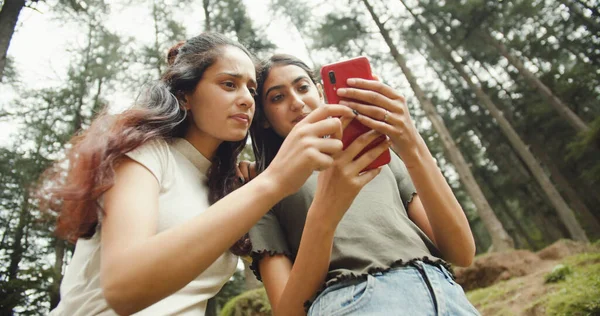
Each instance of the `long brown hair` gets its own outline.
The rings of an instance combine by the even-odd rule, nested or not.
[[[44,195],[48,208],[58,212],[56,231],[57,235],[73,242],[80,238],[89,238],[93,236],[99,223],[99,216],[104,212],[97,200],[114,185],[115,177],[115,166],[126,153],[154,139],[168,139],[176,137],[183,137],[191,121],[180,103],[180,98],[185,94],[193,91],[207,68],[214,64],[227,46],[237,47],[243,51],[254,61],[254,56],[240,44],[216,33],[204,33],[172,47],[167,56],[169,64],[161,79],[151,85],[134,107],[114,116],[103,111],[91,124],[89,128],[71,140],[66,156],[68,167],[66,175],[56,166],[46,174],[47,180],[54,185]],[[234,174],[237,157],[244,147],[247,138],[236,142],[223,142],[218,148],[207,173],[210,205],[214,203],[241,185]],[[245,253],[247,249],[246,241],[243,237],[231,250],[235,253]]]

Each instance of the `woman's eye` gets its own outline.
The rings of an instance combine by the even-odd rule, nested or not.
[[[250,88],[248,89],[250,93],[253,97],[255,97],[257,96],[257,92],[255,88]]]
[[[302,92],[308,91],[309,87],[309,85],[303,85],[298,88],[298,90]]]
[[[225,87],[233,89],[236,87],[235,84],[235,83],[228,81],[226,82],[221,83],[225,86]]]
[[[271,102],[276,102],[282,99],[283,97],[283,95],[282,94],[279,94],[275,95],[275,96],[271,98]]]

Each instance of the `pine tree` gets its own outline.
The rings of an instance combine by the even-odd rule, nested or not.
[[[492,238],[493,249],[499,251],[510,249],[514,248],[514,243],[512,239],[505,231],[502,224],[497,218],[481,189],[475,180],[469,167],[444,123],[437,113],[436,108],[417,82],[416,78],[408,67],[406,59],[400,54],[384,25],[381,23],[372,6],[367,0],[363,0],[364,4],[384,39],[398,65],[402,70],[421,105],[427,114],[428,118],[440,136],[447,155],[459,174],[462,182],[469,194],[473,202],[476,206],[479,214]]]

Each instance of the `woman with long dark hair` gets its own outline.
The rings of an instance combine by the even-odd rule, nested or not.
[[[253,56],[241,45],[218,34],[206,33],[189,39],[169,51],[169,65],[161,79],[151,86],[136,107],[116,115],[101,114],[82,135],[74,138],[67,157],[68,169],[66,178],[57,173],[53,180],[60,183],[50,197],[58,211],[57,233],[77,244],[61,285],[61,302],[50,315],[111,315],[115,314],[158,315],[203,315],[209,298],[214,296],[235,271],[238,254],[248,250],[248,242],[242,236],[278,201],[297,190],[314,170],[328,168],[333,160],[332,156],[341,150],[341,121],[334,117],[354,115],[348,107],[331,106],[309,115],[280,147],[287,149],[274,158],[270,166],[251,183],[243,186],[235,170],[236,160],[244,145],[255,111],[256,71]]]
[[[355,119],[372,129],[355,140],[344,150],[334,156],[335,160],[329,169],[313,173],[299,191],[285,198],[263,217],[250,231],[254,271],[263,281],[275,315],[304,315],[304,303],[311,303],[308,315],[478,315],[477,311],[468,301],[462,289],[454,280],[447,262],[466,267],[474,258],[475,246],[466,216],[411,119],[404,99],[397,91],[378,81],[354,78],[347,81],[350,88],[338,89],[337,94],[356,102],[341,102],[359,113]],[[270,167],[285,149],[283,145],[296,129],[300,118],[320,109],[323,102],[323,96],[310,68],[297,58],[287,55],[274,55],[262,65],[259,78],[256,119],[250,130],[255,151],[257,178]],[[391,163],[369,172],[362,172],[388,145],[393,149]],[[355,159],[365,146],[382,134],[387,136],[388,142]]]

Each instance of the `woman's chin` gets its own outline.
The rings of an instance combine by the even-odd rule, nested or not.
[[[246,136],[248,132],[249,131],[245,130],[244,131],[228,133],[223,139],[225,141],[231,142],[235,142],[242,141]]]

